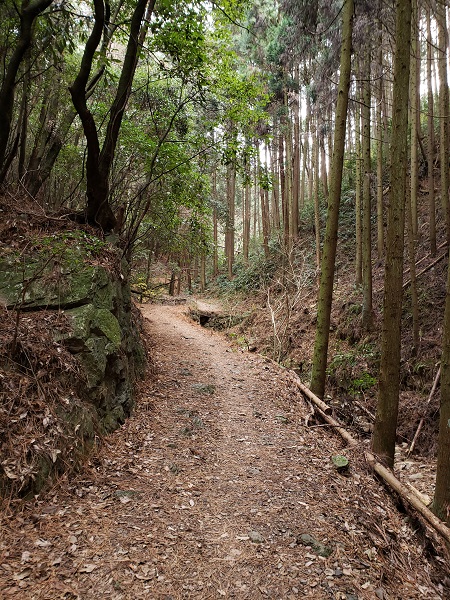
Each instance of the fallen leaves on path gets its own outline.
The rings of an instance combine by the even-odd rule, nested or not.
[[[445,571],[438,559],[429,557],[426,544],[416,536],[407,517],[401,514],[381,485],[375,481],[361,458],[360,449],[349,449],[326,427],[308,427],[310,410],[284,372],[261,357],[235,350],[219,335],[190,322],[181,307],[143,305],[157,375],[142,384],[143,391],[134,416],[106,440],[100,452],[75,480],[64,482],[36,500],[3,515],[0,542],[0,596],[5,598],[54,599],[121,599],[306,598],[344,600],[369,599],[394,600],[445,598]],[[339,473],[331,459],[337,455],[348,458],[348,469]]]

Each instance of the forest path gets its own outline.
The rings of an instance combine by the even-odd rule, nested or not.
[[[342,441],[325,427],[305,427],[310,410],[282,369],[258,356],[237,350],[222,336],[191,322],[181,306],[141,305],[156,371],[143,384],[144,392],[134,415],[112,435],[79,477],[25,507],[21,515],[3,523],[3,534],[9,548],[0,558],[0,598],[43,599],[123,599],[308,598],[337,600],[443,598],[430,579],[436,576],[406,518],[398,513],[391,499],[366,469],[358,450],[345,451],[352,465],[348,476],[337,474],[329,457],[344,450]]]

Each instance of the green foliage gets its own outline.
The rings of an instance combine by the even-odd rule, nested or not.
[[[131,287],[133,292],[139,292],[142,298],[156,300],[163,294],[164,290],[162,286],[152,288],[147,285],[146,279],[146,275],[138,272],[133,274],[133,277],[131,283]]]
[[[273,183],[272,179],[272,175],[269,170],[266,166],[262,166],[259,171],[259,183],[261,188],[268,191],[272,189]]]
[[[337,352],[329,363],[327,370],[327,374],[333,384],[353,394],[358,394],[371,389],[377,384],[377,380],[372,373],[378,372],[379,362],[379,352],[371,343],[362,343],[350,351],[341,352]]]
[[[154,17],[150,26],[152,35],[149,41],[149,47],[151,51],[165,54],[171,60],[164,65],[171,72],[176,71],[178,75],[182,73],[186,77],[194,70],[198,76],[207,59],[204,46],[205,37],[206,13],[205,8],[200,2],[189,4],[183,2],[167,0],[162,0],[157,3]]]
[[[37,237],[32,241],[33,249],[46,257],[63,257],[68,260],[72,257],[77,260],[91,259],[99,255],[99,253],[107,247],[107,243],[96,237],[82,230],[75,230],[56,233],[49,236]]]
[[[96,236],[80,229],[76,229],[72,231],[64,231],[47,236],[41,237],[36,237],[33,246],[38,250],[59,253],[65,250],[70,251],[71,247],[84,252],[88,257],[97,254],[107,246],[107,243]]]
[[[315,208],[313,200],[307,200],[301,209],[299,215],[299,226],[301,231],[312,233],[315,231]],[[319,193],[319,220],[321,231],[325,226],[326,220],[327,208],[322,193]],[[310,236],[311,243],[314,244],[314,236]]]
[[[353,367],[356,363],[356,357],[354,352],[349,352],[345,353],[336,353],[333,358],[330,362],[327,370],[329,375],[330,375],[337,371],[339,367],[343,366],[347,367],[348,366]]]
[[[357,378],[352,381],[350,387],[350,391],[355,394],[363,392],[371,388],[377,384],[377,379],[370,374],[371,373],[364,372]]]
[[[231,293],[235,292],[248,293],[258,290],[270,282],[278,266],[277,256],[274,252],[267,260],[261,252],[250,256],[247,265],[240,256],[233,266],[233,279],[230,281],[226,275],[219,275],[216,280],[216,284],[220,291]]]
[[[268,130],[267,102],[267,77],[241,58],[236,42],[236,33],[229,20],[245,20],[248,6],[242,1],[224,0],[213,6],[198,0],[188,4],[179,0],[157,2],[149,23],[149,30],[139,61],[126,111],[123,116],[110,184],[109,202],[114,211],[124,205],[126,221],[121,233],[128,241],[127,251],[140,254],[148,248],[157,246],[158,252],[170,254],[174,262],[208,254],[211,246],[210,217],[211,198],[209,176],[220,160],[225,164],[232,162],[238,171],[246,178],[259,150],[253,138]],[[35,154],[44,157],[55,141],[58,158],[43,193],[42,201],[52,208],[66,207],[77,211],[85,207],[86,143],[80,120],[76,118],[68,89],[78,73],[85,44],[92,30],[92,2],[81,13],[76,3],[69,0],[55,10],[49,9],[37,19],[29,63],[30,87],[26,92],[22,72],[15,106],[16,130],[22,94],[43,100],[29,106],[25,162]],[[134,2],[124,2],[114,20],[119,1],[111,0],[109,4],[111,19],[94,56],[87,105],[96,123],[101,148],[123,64],[123,57],[117,50],[127,43]],[[18,12],[13,0],[5,0],[0,9],[0,54],[5,65],[13,51],[18,29]],[[52,239],[42,244],[56,255],[69,251],[74,239],[65,248],[60,239]],[[41,172],[38,162],[29,169],[31,179]],[[267,189],[271,185],[270,173],[264,172],[262,182]],[[221,198],[214,198],[220,212]],[[110,34],[113,46],[108,47]]]

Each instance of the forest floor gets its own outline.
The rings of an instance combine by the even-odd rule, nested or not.
[[[78,476],[63,480],[50,491],[21,506],[20,510],[4,507],[0,535],[0,597],[30,599],[126,599],[305,598],[347,600],[441,599],[450,597],[445,564],[414,519],[401,511],[393,498],[373,476],[363,458],[363,448],[346,449],[341,439],[329,429],[311,418],[311,410],[283,369],[258,355],[242,351],[219,334],[190,321],[184,306],[141,305],[153,361],[134,415],[106,441]],[[330,460],[334,454],[346,454],[351,464],[347,474],[338,473]]]

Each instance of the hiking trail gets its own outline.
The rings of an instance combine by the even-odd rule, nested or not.
[[[435,562],[426,557],[425,543],[415,536],[408,517],[398,511],[393,500],[363,462],[361,449],[345,449],[343,441],[329,428],[310,419],[311,410],[285,372],[267,359],[235,348],[225,337],[190,321],[183,306],[149,304],[140,306],[152,348],[153,370],[141,386],[143,391],[133,416],[111,435],[79,475],[66,480],[11,515],[2,517],[0,541],[0,597],[28,599],[129,599],[306,598],[344,600],[442,599]],[[330,457],[343,453],[350,459],[349,473],[339,474]]]

